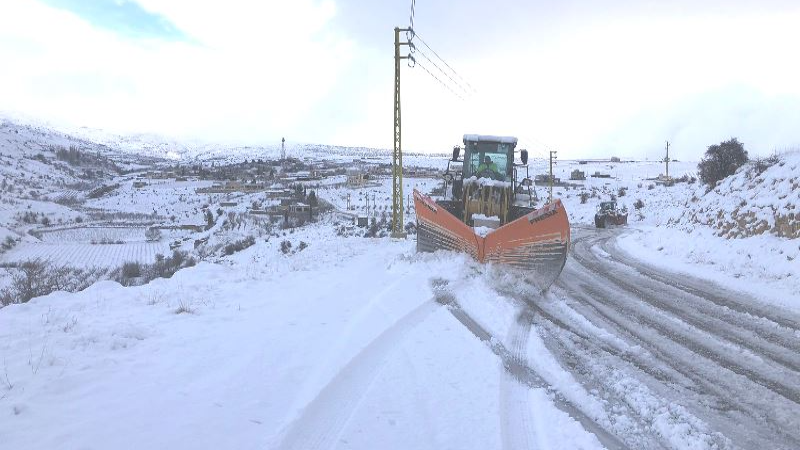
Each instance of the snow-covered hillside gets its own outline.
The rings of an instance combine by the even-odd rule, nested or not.
[[[659,187],[633,194],[643,199],[645,206],[631,218],[637,230],[621,238],[620,243],[625,250],[639,257],[669,269],[692,274],[702,273],[705,277],[735,286],[739,289],[792,308],[800,306],[793,293],[800,292],[800,278],[797,265],[800,257],[800,246],[797,239],[800,225],[796,208],[800,203],[800,189],[798,185],[800,169],[800,154],[795,152],[781,155],[772,165],[761,165],[757,162],[749,162],[733,175],[723,180],[711,192],[702,184],[677,184],[670,188]],[[637,221],[638,214],[650,217]]]
[[[767,233],[786,238],[800,238],[800,150],[775,156],[769,160],[758,160],[747,163],[734,174],[718,183],[711,191],[696,198],[689,204],[689,208],[677,222],[685,228],[690,228],[698,224],[704,225],[716,229],[719,236],[737,238],[759,235]]]
[[[26,139],[36,142],[69,147],[71,145],[91,146],[105,153],[111,152],[132,157],[174,161],[215,161],[223,163],[232,163],[254,158],[275,159],[280,158],[282,149],[280,140],[271,143],[255,144],[244,144],[232,142],[212,142],[197,140],[172,138],[153,134],[120,134],[87,127],[62,127],[8,113],[0,114],[0,124],[13,132],[22,131]],[[348,160],[354,158],[369,158],[383,162],[391,162],[392,149],[386,148],[352,147],[309,143],[288,139],[285,144],[285,152],[287,156],[297,158],[312,158],[316,160]],[[416,156],[428,161],[431,153],[420,153],[407,150],[403,153],[408,163],[414,165]]]

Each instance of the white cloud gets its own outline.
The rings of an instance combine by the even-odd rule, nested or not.
[[[473,40],[462,38],[463,29],[438,29],[432,15],[419,22],[428,24],[426,39],[445,56],[479,92],[462,103],[419,69],[402,68],[404,149],[447,151],[466,132],[516,135],[536,154],[543,155],[548,148],[541,141],[561,151],[561,158],[598,154],[644,155],[659,149],[668,138],[680,158],[696,158],[704,147],[733,135],[761,150],[800,143],[800,131],[791,119],[800,116],[800,60],[793,57],[800,38],[800,10],[754,11],[741,8],[727,13],[645,15],[646,11],[587,16],[571,21],[542,9],[540,23],[553,19],[545,28],[525,29],[520,18],[512,29],[494,27],[482,46],[465,45],[482,41],[479,28],[468,31]],[[169,20],[193,40],[189,42],[133,41],[93,27],[75,16],[30,0],[0,5],[0,59],[8,69],[0,71],[0,107],[82,125],[127,131],[152,131],[164,134],[226,140],[265,141],[282,137],[297,141],[390,147],[392,143],[392,30],[354,42],[337,25],[335,4],[330,1],[243,1],[139,0],[144,8]],[[474,15],[487,5],[483,2],[463,4]],[[350,24],[371,19],[348,17]]]
[[[3,107],[60,122],[126,131],[149,131],[173,135],[195,136],[216,139],[266,140],[300,129],[304,117],[334,86],[338,73],[346,66],[351,42],[324,29],[335,12],[331,3],[316,4],[308,1],[234,2],[142,2],[144,7],[165,17],[193,38],[193,42],[135,41],[93,27],[73,14],[30,1],[4,5],[0,14],[0,56],[8,70],[0,71],[0,97],[4,99]]]
[[[681,158],[697,158],[706,146],[735,135],[759,151],[800,143],[800,128],[792,129],[786,117],[797,117],[800,94],[800,60],[792,56],[800,36],[800,12],[722,15],[646,17],[621,16],[594,22],[588,20],[545,39],[522,30],[510,31],[503,41],[508,44],[449,60],[479,91],[465,103],[448,94],[419,69],[403,69],[404,148],[446,151],[466,132],[497,134],[507,133],[527,138],[522,142],[542,156],[548,148],[537,141],[542,140],[561,152],[562,157],[594,154],[607,156],[611,153],[641,157],[662,147],[665,139],[674,141],[675,151]],[[391,145],[391,109],[388,88],[381,97],[376,95],[371,105],[382,114],[363,129],[382,130],[385,145]],[[756,116],[760,127],[752,126]]]

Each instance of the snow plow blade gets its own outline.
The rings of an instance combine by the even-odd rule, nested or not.
[[[560,200],[533,211],[491,232],[485,237],[477,235],[474,230],[429,197],[414,190],[414,199],[418,225],[417,234],[417,250],[425,252],[440,250],[449,250],[467,253],[480,262],[487,262],[504,264],[523,270],[527,279],[543,290],[548,288],[559,276],[565,264],[570,240],[570,231],[567,213]]]

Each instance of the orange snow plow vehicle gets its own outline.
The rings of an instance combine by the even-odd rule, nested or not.
[[[444,176],[444,197],[436,200],[415,190],[414,197],[417,220],[417,251],[428,252],[443,249],[468,253],[478,261],[506,264],[524,270],[528,279],[543,290],[548,288],[559,276],[565,264],[570,240],[570,228],[567,214],[561,201],[557,200],[535,209],[535,186],[528,173],[526,149],[520,152],[521,163],[515,163],[516,137],[473,135],[464,135],[464,158],[460,159],[460,147],[455,147]]]

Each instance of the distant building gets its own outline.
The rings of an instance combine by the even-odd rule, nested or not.
[[[586,179],[586,175],[584,171],[576,170],[571,171],[570,180],[584,180]]]
[[[548,174],[541,174],[535,176],[534,181],[537,183],[549,183],[550,181],[550,175]],[[554,176],[552,182],[555,184],[560,183],[560,179]]]
[[[358,188],[364,186],[369,177],[362,169],[358,168],[348,168],[346,171],[347,179],[346,183],[348,187]]]

